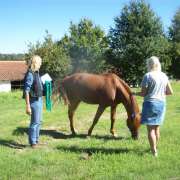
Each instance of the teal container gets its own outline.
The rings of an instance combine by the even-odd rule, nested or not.
[[[52,109],[52,99],[51,101],[52,93],[52,85],[51,81],[45,81],[45,93],[46,105],[46,109],[47,111],[51,111]]]

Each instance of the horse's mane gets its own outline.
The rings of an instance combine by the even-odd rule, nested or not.
[[[129,86],[126,82],[119,78],[120,81],[123,85],[129,94],[132,95],[132,92]]]
[[[130,101],[132,102],[133,108],[133,109],[137,109],[139,112],[139,106],[138,108],[137,102],[134,96],[133,95],[133,94],[129,86],[126,82],[119,78],[120,81],[128,93],[129,95]]]

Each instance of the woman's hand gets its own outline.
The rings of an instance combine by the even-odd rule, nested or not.
[[[26,105],[26,114],[31,115],[32,111],[31,113],[31,109],[30,105]]]
[[[132,95],[137,96],[141,96],[142,97],[146,96],[147,92],[147,89],[144,87],[142,87],[140,92],[133,92]]]

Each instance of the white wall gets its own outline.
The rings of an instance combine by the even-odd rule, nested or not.
[[[9,81],[0,81],[0,92],[10,92],[11,90],[11,82]]]

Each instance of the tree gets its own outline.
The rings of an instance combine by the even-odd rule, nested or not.
[[[63,45],[64,47],[69,53],[70,59],[71,57],[72,72],[86,71],[91,72],[98,72],[103,71],[105,67],[104,52],[107,47],[108,46],[106,37],[104,32],[99,28],[101,27],[93,25],[92,21],[87,19],[81,19],[79,23],[78,24],[74,24],[71,22],[69,30],[70,30],[70,35],[65,35],[58,43],[59,45]]]
[[[172,24],[170,28],[169,29],[169,34],[170,40],[172,44],[171,52],[172,60],[172,65],[170,69],[170,71],[174,77],[179,79],[180,77],[180,7],[175,14],[173,20],[172,19]]]
[[[48,31],[45,37],[43,43],[37,42],[34,46],[31,42],[31,44],[29,44],[29,49],[27,55],[26,53],[26,58],[28,62],[32,56],[33,55],[35,54],[40,56],[43,60],[42,62],[41,73],[49,73],[52,78],[55,79],[59,79],[64,77],[67,73],[69,69],[70,61],[68,56],[64,50],[63,47],[59,46],[56,42],[53,42],[51,35],[48,34]]]
[[[15,60],[18,61],[16,60],[20,61],[24,60],[24,54],[16,54],[12,53],[14,54],[0,54],[0,61],[3,60],[3,61],[6,60]]]
[[[110,48],[106,54],[107,56],[107,61],[111,64],[120,69],[121,74],[123,78],[127,81],[132,84],[139,84],[142,79],[143,74],[146,72],[145,65],[145,59],[153,55],[158,56],[162,64],[163,69],[167,70],[170,64],[170,59],[168,55],[169,45],[168,41],[163,32],[162,24],[160,20],[154,13],[151,9],[149,5],[142,0],[137,1],[131,1],[128,6],[126,4],[122,10],[121,14],[114,19],[115,23],[114,28],[111,28],[108,36],[109,38]]]

